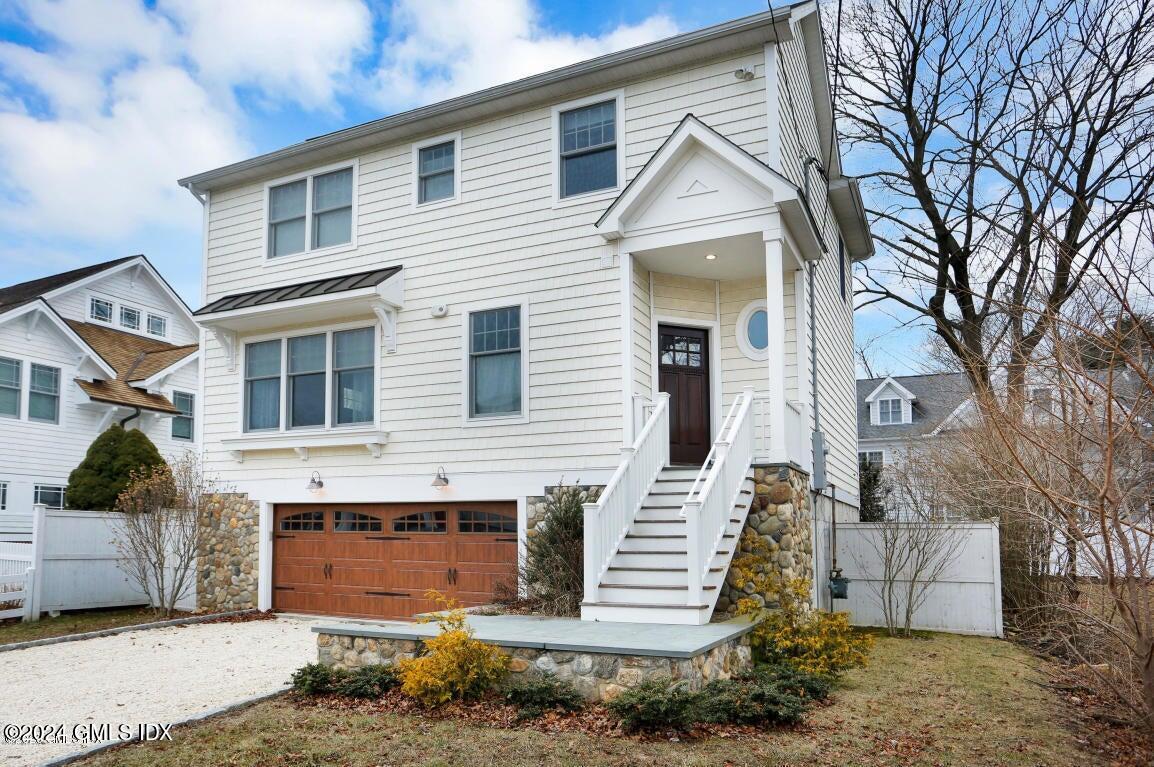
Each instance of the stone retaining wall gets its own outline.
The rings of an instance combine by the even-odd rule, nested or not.
[[[755,491],[743,533],[758,536],[764,545],[763,561],[754,569],[758,574],[771,574],[777,580],[788,580],[798,577],[813,579],[812,517],[810,505],[809,478],[806,473],[792,466],[754,466]],[[714,612],[713,620],[724,620],[734,616],[738,600],[748,596],[772,607],[776,606],[772,593],[755,594],[753,584],[748,584],[743,588],[737,587],[732,568],[724,584]],[[744,539],[734,557],[751,554],[753,547]]]
[[[211,501],[200,518],[201,548],[197,558],[197,609],[203,611],[224,611],[249,609],[257,606],[259,523],[259,505],[244,494],[227,494]]]
[[[544,496],[527,496],[526,501],[526,536],[532,539],[536,534],[536,527],[544,521],[548,514],[547,498],[556,490],[556,486],[546,486]],[[578,489],[584,494],[584,502],[592,502],[596,501],[603,489],[604,485],[577,485]]]
[[[528,648],[502,648],[511,656],[510,671],[513,676],[549,674],[570,682],[587,700],[607,700],[654,677],[665,677],[676,681],[687,680],[690,689],[698,689],[709,680],[729,678],[751,666],[751,654],[747,637],[743,635],[723,643],[694,657],[688,658],[620,654],[608,652],[583,652]],[[419,640],[372,638],[318,633],[318,660],[322,664],[339,668],[353,668],[375,664],[392,664],[402,659],[416,657],[422,644]]]

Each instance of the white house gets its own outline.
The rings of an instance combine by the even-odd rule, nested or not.
[[[0,469],[0,540],[29,540],[34,502],[53,508],[63,508],[68,475],[84,457],[91,442],[113,422],[143,430],[166,457],[197,449],[196,401],[199,389],[199,333],[188,308],[143,255],[139,254],[0,289]]]
[[[259,607],[367,616],[405,616],[429,607],[424,590],[434,587],[471,605],[489,600],[495,582],[510,577],[545,490],[563,480],[607,488],[586,513],[586,618],[699,623],[709,619],[746,513],[751,466],[798,473],[807,508],[812,429],[819,426],[827,446],[824,469],[847,515],[857,505],[850,268],[873,248],[855,181],[842,175],[816,3],[805,3],[717,25],[349,128],[180,180],[204,205],[206,304],[194,314],[206,331],[201,419],[206,466],[255,502],[255,548],[233,541],[244,567],[208,556],[201,588],[254,571]],[[807,517],[804,568],[814,570]]]

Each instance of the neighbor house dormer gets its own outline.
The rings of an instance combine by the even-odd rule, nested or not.
[[[887,377],[864,399],[869,411],[869,420],[872,425],[879,426],[899,425],[912,423],[914,404],[917,399],[915,394],[891,377]]]

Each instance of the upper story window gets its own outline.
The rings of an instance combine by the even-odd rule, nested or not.
[[[51,423],[57,423],[59,419],[60,368],[33,363],[30,367],[30,376],[28,414],[29,420]]]
[[[903,422],[902,407],[902,400],[897,398],[878,399],[878,423],[883,425],[894,424],[899,424]]]
[[[275,258],[352,243],[352,221],[354,168],[348,167],[337,170],[308,176],[284,183],[272,185],[268,188],[268,256]]]
[[[147,318],[147,329],[149,334],[163,337],[167,335],[167,319],[161,315],[149,314]]]
[[[141,314],[140,310],[132,307],[122,306],[120,309],[120,325],[125,328],[132,330],[139,330],[141,322]]]
[[[20,417],[21,396],[22,364],[20,360],[0,357],[0,416],[15,417]]]
[[[176,416],[172,419],[171,433],[172,439],[187,440],[193,440],[195,432],[194,413],[195,395],[186,392],[174,391],[172,401],[175,407],[180,411],[180,415]]]
[[[421,204],[452,199],[457,196],[457,160],[456,139],[445,141],[417,148],[417,204]]]
[[[618,142],[618,99],[610,99],[559,112],[558,139],[558,198],[566,198],[617,187],[619,183]]]
[[[0,511],[7,510],[8,482],[0,482]]]
[[[246,431],[279,430],[283,421],[288,429],[315,428],[372,423],[375,417],[375,328],[367,327],[276,339],[246,344],[244,376],[244,427]]]
[[[91,297],[89,303],[89,315],[90,319],[101,322],[111,323],[113,316],[113,302],[101,298]]]
[[[522,376],[521,306],[514,306],[469,313],[469,417],[509,416],[522,414],[523,381]]]
[[[858,454],[860,464],[865,465],[875,465],[880,466],[884,464],[884,455],[883,451],[861,451]]]

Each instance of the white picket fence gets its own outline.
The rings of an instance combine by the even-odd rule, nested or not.
[[[119,565],[125,558],[115,544],[120,513],[71,510],[49,510],[39,505],[34,507],[32,541],[28,543],[0,543],[0,599],[0,603],[22,601],[23,607],[0,612],[0,618],[24,616],[26,620],[37,620],[41,613],[148,604],[149,598]],[[192,609],[194,596],[190,594],[177,602],[180,609]]]
[[[938,580],[930,585],[924,602],[913,616],[913,629],[1002,637],[1003,634],[998,523],[992,521],[964,523],[918,523],[949,525],[955,538],[956,554]],[[883,568],[877,545],[879,525],[871,523],[838,523],[837,528],[837,563],[850,580],[848,600],[834,600],[834,609],[850,611],[853,624],[864,626],[885,626],[884,613],[877,593]]]

